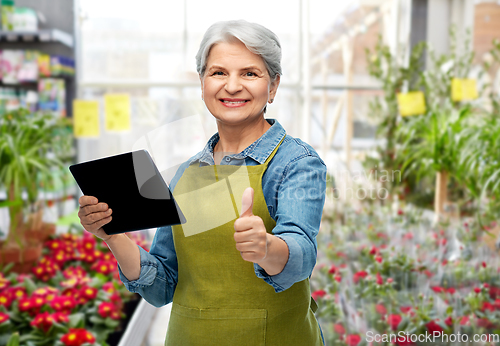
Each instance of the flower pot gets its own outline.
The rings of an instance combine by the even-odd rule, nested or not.
[[[12,246],[5,247],[1,249],[0,262],[0,266],[4,266],[10,263],[15,264],[10,271],[17,273],[29,273],[41,256],[43,243],[38,244],[27,244],[22,248],[16,245]]]
[[[33,244],[43,244],[51,236],[56,233],[56,225],[52,223],[43,223],[40,228],[36,229],[28,229],[24,231],[24,237],[27,242]]]

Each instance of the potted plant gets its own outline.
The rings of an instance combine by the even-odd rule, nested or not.
[[[37,259],[41,252],[41,242],[26,241],[25,236],[26,230],[42,230],[42,216],[41,203],[37,200],[41,182],[46,184],[52,180],[51,169],[55,167],[61,167],[61,162],[51,151],[54,141],[53,131],[58,125],[53,116],[41,114],[30,114],[25,108],[0,115],[0,185],[6,190],[7,200],[3,203],[9,208],[10,224],[7,237],[2,246],[0,262],[4,264],[12,261],[22,263],[14,270],[26,270],[29,263]],[[23,199],[23,193],[28,197]]]

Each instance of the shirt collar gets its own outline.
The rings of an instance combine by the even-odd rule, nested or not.
[[[263,135],[240,153],[228,156],[238,159],[243,159],[249,157],[261,164],[265,162],[271,153],[285,136],[286,132],[279,122],[274,119],[266,119],[271,126]],[[214,165],[213,152],[215,146],[219,139],[219,134],[215,133],[208,141],[203,150],[194,156],[189,163],[189,165],[196,163],[196,162],[205,163],[209,165]]]

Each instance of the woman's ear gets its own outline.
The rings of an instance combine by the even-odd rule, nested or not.
[[[280,83],[280,76],[281,75],[277,74],[275,80],[271,82],[269,94],[269,98],[270,100],[275,98],[276,93],[279,85]]]

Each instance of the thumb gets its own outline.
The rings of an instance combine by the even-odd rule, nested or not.
[[[254,191],[253,188],[249,187],[247,188],[246,188],[243,194],[242,201],[242,206],[241,210],[242,212],[240,216],[241,217],[243,217],[252,216],[253,214],[252,210],[253,206]]]

